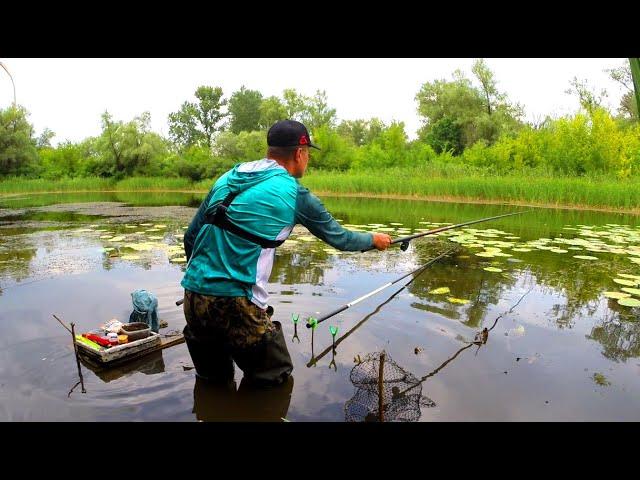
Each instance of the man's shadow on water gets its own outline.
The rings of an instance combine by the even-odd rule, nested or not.
[[[211,421],[216,422],[239,421],[262,422],[269,421],[282,422],[286,417],[290,403],[294,380],[290,375],[283,384],[270,387],[256,387],[243,378],[238,389],[235,380],[213,383],[196,376],[194,390],[194,402],[193,411],[198,421]]]

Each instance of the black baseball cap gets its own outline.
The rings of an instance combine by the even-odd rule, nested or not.
[[[272,125],[269,130],[267,136],[267,142],[268,146],[285,147],[291,147],[306,146],[320,150],[320,148],[312,143],[311,142],[307,128],[300,122],[292,120],[281,120]]]

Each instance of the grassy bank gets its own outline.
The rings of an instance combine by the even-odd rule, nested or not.
[[[610,178],[583,178],[546,176],[530,173],[519,176],[491,176],[479,173],[444,172],[421,169],[389,169],[346,173],[319,171],[308,172],[302,183],[313,191],[336,194],[411,197],[432,199],[488,202],[492,201],[603,209],[619,209],[632,211],[640,209],[640,179],[617,180]],[[214,180],[205,180],[195,183],[183,178],[134,177],[118,181],[99,178],[79,178],[54,181],[39,179],[14,178],[0,181],[0,194],[45,192],[156,191],[208,191]]]
[[[418,170],[403,170],[376,171],[341,174],[326,172],[315,172],[304,179],[304,185],[317,192],[329,192],[343,194],[358,194],[363,193],[388,196],[405,196],[472,201],[494,201],[528,203],[543,205],[569,206],[634,210],[640,208],[640,180],[628,180],[572,178],[533,176],[486,176],[476,175],[443,177],[426,175]]]
[[[0,194],[40,192],[89,192],[112,191],[160,191],[183,190],[198,190],[189,179],[181,178],[147,177],[133,177],[117,181],[109,179],[94,177],[84,177],[69,179],[54,180],[36,179],[30,179],[17,177],[0,181]]]

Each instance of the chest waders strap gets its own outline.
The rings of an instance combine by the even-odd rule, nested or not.
[[[221,203],[217,205],[213,218],[207,218],[205,223],[211,224],[235,234],[251,242],[259,245],[263,248],[275,248],[283,244],[285,240],[270,240],[259,237],[237,226],[230,221],[227,216],[227,211],[229,206],[236,197],[238,193],[230,193]]]

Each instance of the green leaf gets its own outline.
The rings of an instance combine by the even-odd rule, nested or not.
[[[619,272],[618,277],[628,278],[629,279],[634,279],[640,281],[640,277],[639,275],[635,275],[629,274],[620,273]]]
[[[626,287],[620,289],[624,292],[628,292],[626,293],[631,294],[638,296],[640,296],[640,289],[636,288],[632,288]]]
[[[427,293],[437,295],[443,294],[450,293],[450,291],[449,287],[442,287],[431,290]]]
[[[628,298],[632,295],[625,293],[614,291],[610,291],[602,293],[605,297],[615,299]]]
[[[452,297],[447,297],[447,301],[448,301],[455,304],[462,304],[462,305],[466,304],[470,302],[469,300]]]
[[[632,298],[622,298],[617,301],[620,305],[632,307],[636,307],[640,306],[640,300]]]
[[[486,267],[482,269],[489,272],[494,272],[498,273],[503,271],[502,269],[494,267]]]

